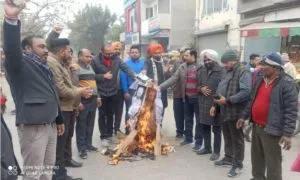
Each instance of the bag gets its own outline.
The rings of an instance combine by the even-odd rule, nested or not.
[[[300,153],[299,153],[291,168],[291,171],[298,172],[300,172]]]

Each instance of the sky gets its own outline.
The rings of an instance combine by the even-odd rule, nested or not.
[[[123,0],[75,0],[79,5],[79,7],[78,8],[86,6],[84,5],[87,4],[100,4],[105,7],[106,6],[113,12],[120,16],[124,14],[124,11]],[[75,2],[74,4],[76,4]]]

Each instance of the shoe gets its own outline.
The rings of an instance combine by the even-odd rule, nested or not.
[[[80,156],[81,159],[87,159],[87,152],[85,151],[81,151],[79,156]]]
[[[118,144],[119,142],[119,140],[117,138],[113,137],[109,137],[108,139],[107,137],[108,143],[113,144]]]
[[[204,148],[197,152],[198,155],[203,155],[210,154],[213,152],[211,150],[207,150]]]
[[[70,167],[77,168],[82,167],[83,164],[79,162],[74,161],[76,160],[71,159],[70,161],[66,161],[65,165],[67,166],[65,167]]]
[[[234,178],[239,176],[242,172],[242,168],[233,166],[230,170],[227,175],[228,175],[228,177]]]
[[[183,139],[185,137],[181,134],[177,134],[175,138],[178,139]]]
[[[87,148],[87,151],[90,152],[97,152],[98,150],[99,149],[93,146],[91,146]]]
[[[225,167],[232,166],[233,165],[231,160],[230,162],[228,159],[229,158],[223,158],[222,160],[218,161],[215,162],[215,166],[216,166],[223,167],[221,166]]]
[[[196,143],[194,147],[192,148],[194,152],[197,152],[201,150],[201,145]]]
[[[101,139],[101,146],[104,147],[108,147],[109,145],[108,140],[106,139]]]
[[[216,153],[213,153],[210,157],[211,162],[212,161],[216,161],[218,158],[219,160],[220,154]]]
[[[67,175],[64,180],[83,180],[83,178],[74,178],[70,176]]]
[[[185,140],[179,144],[182,146],[188,145],[193,143],[193,141],[189,141]]]

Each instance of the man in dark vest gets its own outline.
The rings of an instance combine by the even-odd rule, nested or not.
[[[216,112],[216,107],[219,106],[221,111],[222,126],[224,139],[225,143],[225,156],[222,160],[215,162],[215,166],[232,166],[228,174],[228,177],[235,177],[239,175],[243,167],[244,153],[244,138],[243,129],[236,129],[236,124],[240,116],[240,114],[249,100],[250,95],[251,91],[251,75],[250,71],[239,62],[238,52],[234,50],[228,50],[222,55],[221,60],[226,70],[225,76],[219,84],[218,86],[217,93],[218,97],[215,97],[215,104],[211,109],[210,114],[214,116]]]

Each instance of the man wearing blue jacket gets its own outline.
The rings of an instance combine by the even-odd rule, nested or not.
[[[133,96],[134,92],[134,90],[130,89],[130,87],[134,80],[128,75],[122,71],[121,71],[120,75],[121,85],[122,92],[124,93],[124,97],[126,106],[126,112],[125,121],[127,124],[128,116],[128,110],[131,105],[131,97]],[[130,49],[130,57],[126,62],[127,65],[137,74],[139,74],[142,70],[144,67],[144,60],[140,59],[140,53],[139,46],[135,45],[133,45]],[[128,130],[126,127],[126,134],[128,134]]]

